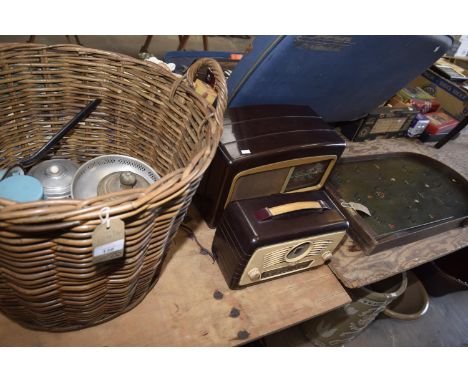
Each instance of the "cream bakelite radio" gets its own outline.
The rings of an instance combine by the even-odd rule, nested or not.
[[[310,108],[303,106],[273,105],[261,105],[229,109],[224,120],[224,132],[212,163],[206,172],[194,200],[202,216],[211,228],[216,227],[229,202],[281,193],[294,193],[321,189],[345,148],[345,141]]]
[[[323,190],[290,194],[279,194],[263,197],[231,202],[226,209],[216,231],[212,249],[227,283],[231,289],[237,289],[322,265],[330,259],[333,252],[343,239],[348,228],[348,222]]]

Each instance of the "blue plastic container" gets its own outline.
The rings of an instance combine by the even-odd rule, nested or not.
[[[34,201],[41,200],[43,196],[43,188],[40,182],[35,178],[30,176],[24,175],[19,175],[17,176],[12,176],[0,181],[0,198],[6,199],[18,202],[30,202]]]

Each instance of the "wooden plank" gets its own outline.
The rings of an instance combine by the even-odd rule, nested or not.
[[[63,333],[51,333],[27,330],[0,314],[0,346],[140,346],[235,346],[277,331],[329,311],[350,301],[349,297],[329,268],[325,266],[237,291],[229,290],[217,265],[207,255],[201,255],[199,247],[183,231],[179,230],[173,250],[165,264],[161,277],[155,287],[142,302],[132,310],[104,324],[78,331]],[[199,217],[193,209],[190,213],[194,217],[190,223],[202,245],[210,248],[214,234]],[[224,296],[220,299],[213,298],[217,290]],[[240,314],[236,317],[230,317],[233,310]]]
[[[360,287],[386,278],[443,256],[468,245],[468,227],[451,230],[419,241],[367,256],[359,249],[349,237],[334,255],[331,262],[331,268],[346,287],[353,288]],[[362,143],[354,142],[349,142],[344,154],[345,157],[376,154],[390,152],[413,152],[423,154],[433,158],[451,167],[468,179],[468,133],[464,132],[457,140],[451,141],[439,150],[434,148],[432,144],[424,144],[418,140],[402,139],[379,139]]]

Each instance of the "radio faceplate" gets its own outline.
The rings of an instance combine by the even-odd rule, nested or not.
[[[279,193],[299,192],[315,190],[322,188],[334,166],[337,159],[337,155],[323,155],[301,158],[279,162],[253,168],[239,172],[234,178],[225,203],[225,207],[231,201]],[[268,182],[265,182],[265,176],[268,176]]]
[[[309,237],[278,244],[262,247],[254,252],[243,272],[239,282],[239,286],[246,286],[260,281],[264,281],[275,277],[293,273],[309,268],[317,267],[325,263],[331,256],[333,252],[345,235],[346,231],[340,231],[327,234]],[[292,252],[294,255],[298,248],[300,253],[296,258],[289,258]]]

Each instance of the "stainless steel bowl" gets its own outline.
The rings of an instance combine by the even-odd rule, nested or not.
[[[160,178],[156,171],[152,169],[149,165],[137,159],[128,156],[120,155],[104,155],[92,159],[82,165],[76,172],[72,182],[71,191],[72,198],[77,199],[87,199],[97,196],[97,191],[99,183],[106,176],[113,173],[125,171],[130,171],[144,178],[150,185]]]

